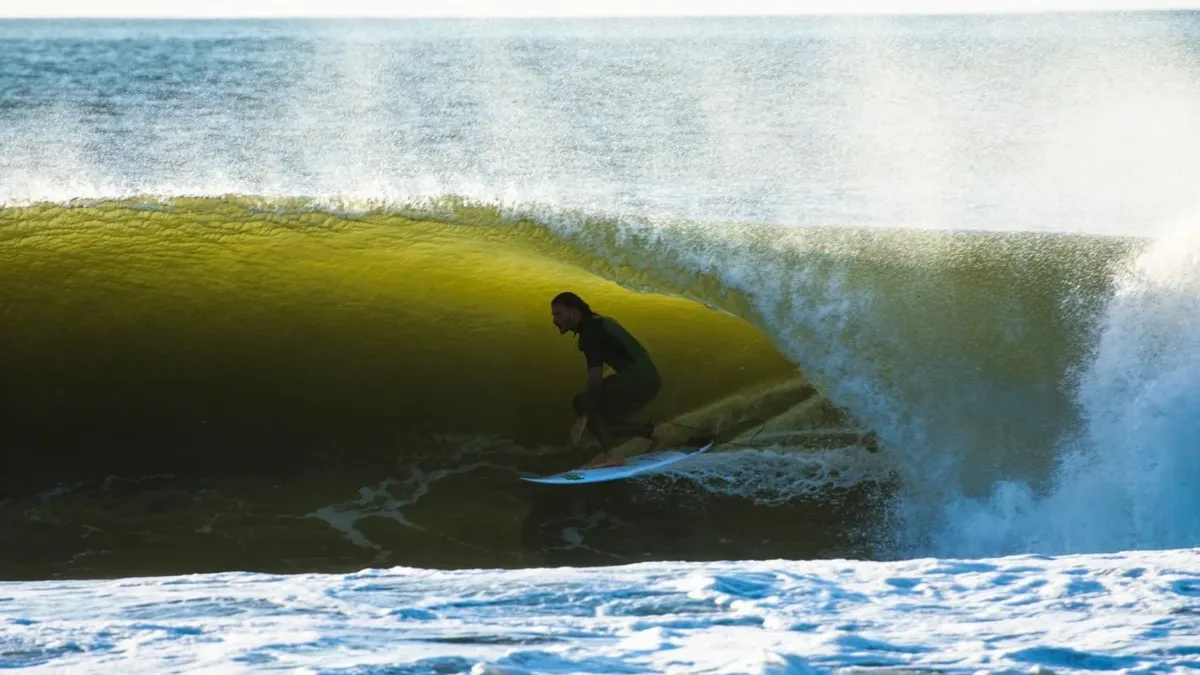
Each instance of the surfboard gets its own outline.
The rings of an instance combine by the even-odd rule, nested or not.
[[[686,451],[676,450],[666,450],[630,457],[621,466],[609,466],[594,468],[581,468],[541,477],[521,477],[526,481],[547,484],[580,484],[595,483],[623,479],[656,471],[686,458],[704,453],[714,445],[710,442],[700,448]]]

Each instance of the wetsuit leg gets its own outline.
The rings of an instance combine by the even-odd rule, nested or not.
[[[572,400],[577,413],[588,415],[588,429],[606,451],[615,446],[618,438],[638,436],[649,438],[653,432],[653,424],[632,422],[627,419],[651,402],[660,390],[660,381],[656,372],[626,372],[605,377],[595,397],[589,397],[586,391],[579,394]]]

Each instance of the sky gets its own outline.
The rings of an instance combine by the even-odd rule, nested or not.
[[[41,17],[382,17],[530,17],[732,15],[932,13],[1137,10],[1200,8],[1200,0],[985,0],[692,0],[466,0],[241,0],[0,0],[0,18]]]

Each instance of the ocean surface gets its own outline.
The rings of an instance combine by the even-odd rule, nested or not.
[[[1200,666],[1200,452],[1200,13],[1023,16],[522,21],[0,21],[0,666],[55,671],[386,673],[663,672],[831,673],[864,669],[1181,672]],[[639,480],[562,488],[518,480],[579,465],[599,449],[567,440],[585,367],[572,339],[551,326],[548,301],[568,289],[633,330],[662,369],[664,390],[645,413],[681,445],[716,436],[715,450]]]
[[[698,673],[784,675],[1143,673],[1182,675],[1200,669],[1200,572],[1194,564],[1200,549],[1072,556],[1012,556],[1001,559],[914,559],[901,562],[787,561],[664,562],[590,568],[437,570],[411,568],[367,569],[344,575],[237,573],[79,581],[42,581],[0,586],[0,667],[48,673],[295,673],[307,675],[530,675],[534,673]]]

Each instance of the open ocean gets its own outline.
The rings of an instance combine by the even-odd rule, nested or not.
[[[0,668],[52,673],[292,672],[331,675],[590,673],[1187,673],[1200,666],[1200,12],[1089,15],[558,20],[0,21]],[[551,324],[548,301],[571,289],[639,336],[663,371],[664,390],[646,413],[674,430],[673,442],[713,433],[725,442],[709,453],[637,480],[562,488],[517,480],[576,466],[598,450],[568,444],[572,395],[584,385],[583,357]]]

